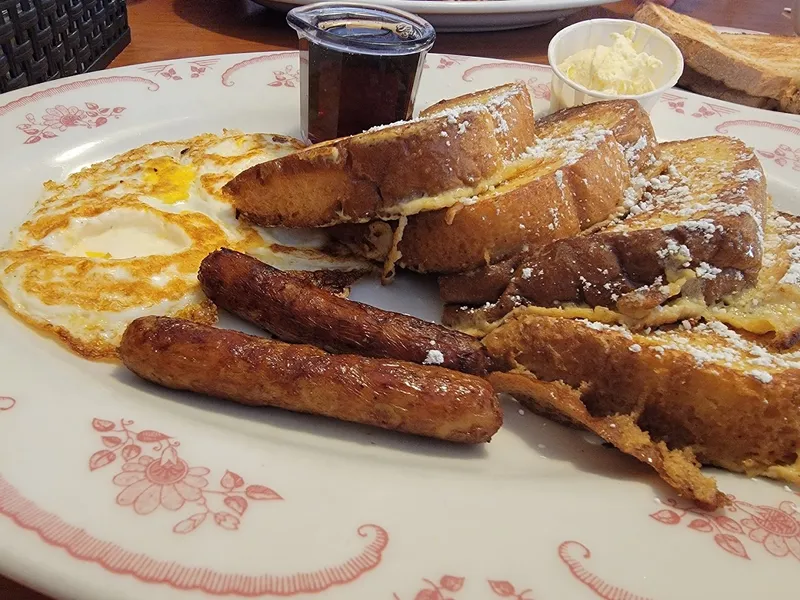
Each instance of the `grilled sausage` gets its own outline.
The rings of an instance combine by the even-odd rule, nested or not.
[[[256,259],[234,251],[223,249],[212,253],[202,261],[198,277],[206,294],[214,303],[286,341],[313,344],[335,353],[348,353],[402,360],[423,364],[432,364],[482,376],[487,372],[488,357],[481,343],[468,335],[409,316],[387,311],[336,296],[288,273],[276,269]]]
[[[348,355],[332,355],[310,345],[294,345],[174,318],[148,316],[133,321],[124,332],[119,352],[124,365],[141,377],[169,388],[194,391],[250,405],[277,407],[293,411],[315,414],[454,442],[479,443],[488,441],[502,424],[502,414],[496,394],[484,379],[450,370],[391,360]]]

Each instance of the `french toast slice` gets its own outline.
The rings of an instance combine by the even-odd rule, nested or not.
[[[561,111],[538,121],[538,138],[523,156],[533,159],[533,164],[523,172],[482,194],[461,200],[449,209],[426,212],[410,216],[398,245],[399,266],[422,273],[458,273],[482,268],[557,239],[573,236],[585,229],[604,221],[638,197],[639,190],[632,185],[632,174],[656,175],[663,169],[655,136],[647,114],[636,101],[620,100],[592,104]],[[371,223],[366,225],[346,225],[332,229],[332,236],[359,254],[379,261],[387,256],[395,224]]]
[[[471,197],[499,183],[523,167],[519,162],[519,151],[534,142],[534,115],[529,93],[524,84],[509,84],[462,98],[455,99],[415,120],[377,127],[360,134],[315,145],[285,157],[257,165],[245,171],[226,184],[225,189],[232,197],[239,216],[259,225],[289,227],[320,227],[349,222],[364,222],[374,219],[396,219],[404,215],[451,206],[463,198]]]
[[[519,305],[537,305],[541,313],[568,314],[609,322],[621,322],[633,327],[643,328],[702,315],[709,305],[756,283],[762,263],[765,221],[768,205],[765,179],[758,159],[739,139],[716,136],[661,144],[663,158],[670,164],[669,172],[651,180],[640,203],[632,206],[628,215],[596,233],[556,241],[526,254],[496,305],[479,309],[486,315],[474,315],[475,309],[450,308],[446,313],[447,324],[467,327],[496,321]]]
[[[763,265],[759,272],[756,284],[710,305],[683,300],[659,308],[662,320],[692,320],[719,321],[738,330],[758,335],[759,342],[776,351],[792,350],[800,341],[800,217],[786,213],[771,211],[767,217],[763,249]],[[514,268],[511,260],[496,266],[505,266],[505,272],[498,276],[488,272],[472,281],[472,289],[446,281],[445,277],[440,278],[440,293],[446,302],[457,302],[446,307],[443,322],[480,338],[499,324],[498,308],[490,302],[482,307],[459,306],[462,304],[480,305],[489,294],[497,293],[501,277]],[[528,314],[557,317],[582,318],[609,324],[625,325],[635,329],[641,329],[641,321],[629,318],[618,312],[600,307],[591,308],[575,306],[548,308],[530,306],[525,309]]]
[[[660,29],[672,39],[682,52],[686,66],[691,70],[687,76],[680,79],[679,84],[700,93],[711,92],[714,97],[721,97],[724,90],[733,90],[743,93],[748,98],[763,98],[771,100],[770,106],[786,112],[800,113],[800,42],[798,38],[767,35],[731,34],[717,32],[709,23],[673,11],[657,4],[647,3],[638,8],[633,19]],[[697,85],[698,79],[695,74],[708,78]],[[719,82],[719,86],[711,86],[709,79]]]
[[[575,391],[566,399],[544,402],[544,409],[561,413],[598,433],[624,451],[637,455],[631,446],[606,434],[622,416],[629,418],[629,426],[647,434],[655,446],[663,442],[669,450],[679,450],[686,458],[752,476],[763,475],[800,484],[800,352],[776,352],[758,336],[738,333],[720,322],[673,326],[640,334],[625,327],[577,319],[542,316],[521,307],[483,340],[492,359],[500,368],[543,382],[561,382]],[[678,491],[712,506],[722,501],[709,496],[707,486],[691,489],[668,480]],[[501,378],[494,382],[500,390],[514,393],[513,382],[504,385]],[[575,419],[576,401],[591,418]],[[527,392],[532,403],[542,401],[535,389]],[[686,464],[673,465],[684,473]],[[643,441],[645,447],[656,448]]]

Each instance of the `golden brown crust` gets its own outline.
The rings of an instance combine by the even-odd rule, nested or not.
[[[543,137],[560,137],[574,128],[576,123],[588,122],[606,128],[611,131],[616,141],[621,145],[633,173],[649,178],[659,174],[665,169],[659,145],[648,114],[636,100],[611,100],[578,106],[555,112],[538,121],[538,136]]]
[[[433,364],[460,371],[482,375],[487,371],[487,356],[480,342],[466,335],[426,321],[340,298],[291,274],[282,272],[249,256],[223,248],[211,254],[202,262],[198,276],[204,292],[219,306],[289,342],[313,344],[331,352],[397,359],[422,364]]]
[[[497,391],[510,394],[532,411],[569,424],[585,427],[619,449],[653,468],[665,482],[675,489],[681,496],[695,501],[704,507],[712,510],[729,503],[729,499],[717,489],[715,480],[702,475],[698,463],[690,449],[670,450],[663,441],[656,442],[628,415],[610,415],[598,417],[590,414],[584,402],[584,396],[590,388],[587,384],[578,390],[559,381],[545,382],[538,379],[523,369],[507,373],[491,373],[489,380]]]
[[[645,335],[610,326],[578,320],[532,315],[521,308],[483,340],[496,365],[507,370],[523,368],[542,381],[560,381],[581,391],[581,401],[593,418],[628,414],[643,431],[672,449],[690,449],[701,462],[752,475],[783,476],[774,469],[795,463],[800,445],[800,372],[798,355],[773,355],[766,347],[735,334],[721,324],[701,325],[688,332],[683,327]]]
[[[505,156],[513,157],[520,156],[535,139],[537,127],[528,87],[523,83],[511,83],[463,95],[455,98],[442,100],[419,112],[421,117],[427,117],[452,109],[458,109],[477,104],[492,105],[498,97],[507,96],[501,106],[492,107],[491,113],[495,123],[495,133],[502,148]]]
[[[490,385],[481,378],[435,367],[428,367],[398,361],[347,355],[330,355],[312,346],[294,345],[165,317],[146,317],[135,320],[124,333],[119,355],[127,367],[142,378],[173,389],[189,390],[256,406],[271,406],[461,443],[487,442],[502,424],[502,414],[497,398]]]
[[[316,227],[349,222],[365,222],[375,218],[392,219],[404,215],[453,205],[461,198],[472,196],[501,181],[508,170],[504,162],[516,159],[515,147],[509,146],[505,132],[498,131],[497,118],[515,125],[527,99],[531,121],[533,117],[529,96],[518,91],[516,85],[496,89],[491,95],[497,104],[481,103],[455,108],[414,121],[393,125],[310,147],[294,154],[255,166],[239,175],[225,186],[241,216],[261,226]],[[521,121],[520,131],[511,133],[523,141],[532,135],[532,127]],[[510,111],[507,119],[503,116],[506,108]]]
[[[800,102],[796,74],[792,74],[790,68],[777,68],[766,59],[745,49],[737,48],[734,36],[727,37],[719,33],[708,23],[673,11],[657,4],[647,3],[636,11],[634,19],[660,29],[673,40],[681,51],[686,65],[698,73],[716,80],[726,87],[754,97],[766,97],[777,100],[783,110],[792,111]],[[793,59],[794,55],[786,58]]]

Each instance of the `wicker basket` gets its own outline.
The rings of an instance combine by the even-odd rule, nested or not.
[[[130,41],[125,0],[0,0],[0,93],[58,78],[104,68]]]

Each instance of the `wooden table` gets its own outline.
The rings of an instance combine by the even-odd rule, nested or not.
[[[118,66],[177,58],[228,53],[296,49],[296,35],[285,23],[284,15],[266,9],[248,0],[128,0],[129,19],[134,40],[110,66]],[[624,1],[584,10],[567,19],[540,27],[507,32],[462,34],[450,33],[439,34],[433,51],[450,54],[464,54],[541,63],[545,63],[548,42],[558,30],[578,20],[600,17],[630,17],[635,7],[634,0]],[[720,25],[752,29],[777,34],[792,35],[791,22],[780,15],[781,8],[791,2],[772,0],[678,0],[674,8]],[[47,600],[43,596],[0,576],[0,600]]]

